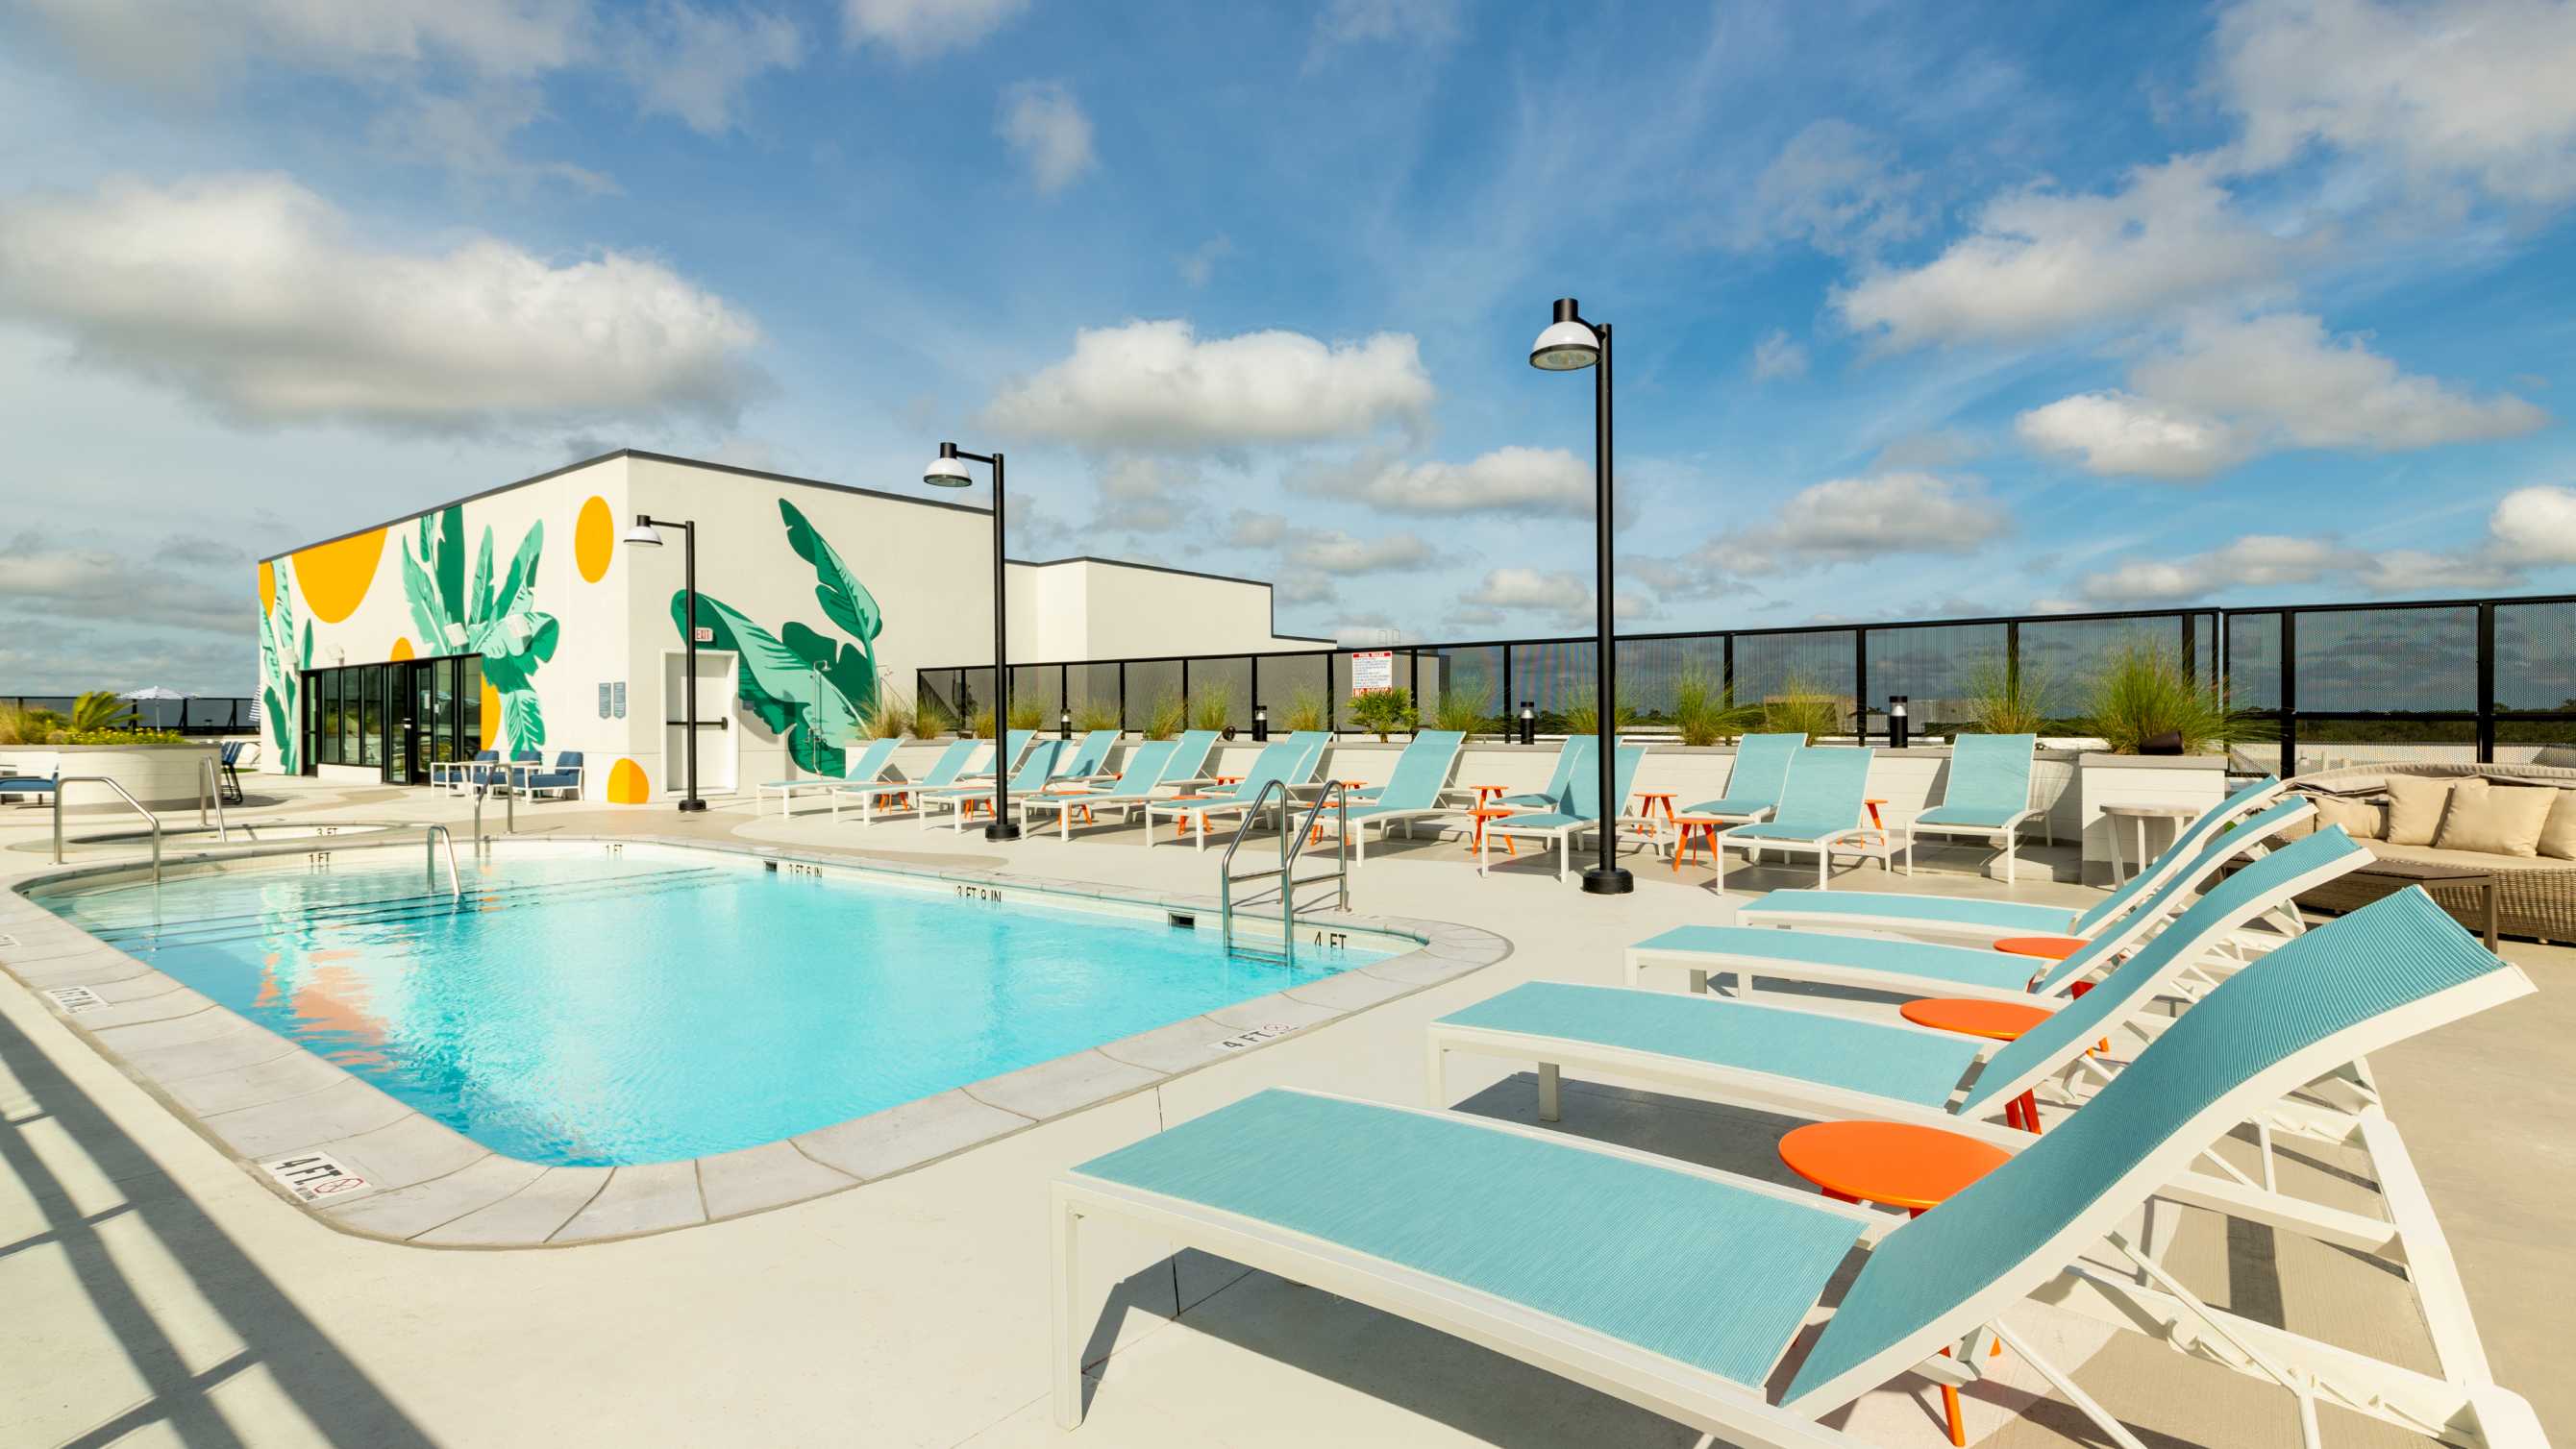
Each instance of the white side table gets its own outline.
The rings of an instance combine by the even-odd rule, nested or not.
[[[2173,822],[2177,836],[2187,821],[2197,818],[2203,812],[2199,807],[2164,804],[2114,803],[2101,805],[2101,813],[2110,823],[2109,833],[2111,882],[2115,888],[2126,878],[2120,845],[2120,821],[2132,821],[2135,834],[2138,868],[2141,872],[2150,858],[2147,848],[2147,830],[2149,820],[2165,820]]]

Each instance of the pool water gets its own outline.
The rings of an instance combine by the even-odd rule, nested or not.
[[[468,877],[463,908],[426,889],[418,851],[332,851],[328,871],[210,873],[149,885],[117,886],[43,898],[54,912],[499,1153],[549,1165],[621,1165],[686,1159],[776,1141],[1247,1000],[1390,953],[1361,946],[1299,949],[1297,969],[1226,954],[1214,933],[1095,912],[778,869],[711,853],[630,847],[625,853],[501,855]]]

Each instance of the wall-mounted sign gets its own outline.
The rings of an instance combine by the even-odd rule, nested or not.
[[[1355,652],[1351,657],[1351,677],[1353,693],[1394,688],[1394,655],[1392,651]]]
[[[627,685],[625,681],[618,681],[613,683],[613,709],[615,718],[622,719],[627,716]]]
[[[699,644],[712,644],[715,638],[713,628],[706,626],[699,626],[694,631],[695,642]]]
[[[613,696],[611,683],[603,682],[598,685],[598,714],[602,720],[611,719]]]

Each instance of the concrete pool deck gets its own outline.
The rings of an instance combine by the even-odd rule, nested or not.
[[[1293,1084],[1405,1103],[1420,1101],[1424,1023],[1529,978],[1617,981],[1626,941],[1723,912],[1698,869],[1641,861],[1636,896],[1594,899],[1526,867],[1479,880],[1454,839],[1372,851],[1354,906],[1473,923],[1512,943],[1500,964],[862,1188],[678,1233],[543,1251],[434,1252],[335,1232],[252,1176],[14,982],[0,980],[0,1316],[0,1444],[147,1442],[409,1444],[723,1443],[1016,1444],[1693,1444],[1694,1434],[1581,1388],[1309,1289],[1142,1239],[1085,1238],[1086,1295],[1102,1308],[1090,1350],[1091,1422],[1071,1439],[1047,1422],[1045,1181],[1065,1167],[1272,1084]],[[2560,1311],[2576,1258],[2557,1226],[2576,1183],[2563,1129],[2576,1097],[2561,1063],[2576,1017],[2559,985],[2576,953],[2507,943],[2541,993],[2376,1056],[2373,1063],[2458,1254],[2498,1380],[2531,1398],[2549,1426],[2576,1423],[2576,1392],[2557,1371]],[[807,816],[753,819],[746,803],[688,822],[667,811],[523,810],[522,833],[689,835],[1183,894],[1212,888],[1215,855],[1140,849],[1140,829],[992,848],[977,835]],[[2376,1268],[2196,1213],[2172,1261],[2204,1297],[2403,1362],[2420,1349],[2410,1300]],[[2033,1303],[2012,1318],[2153,1443],[2295,1443],[2286,1394]],[[1777,1178],[1771,1120],[1605,1084],[1568,1081],[1563,1129]],[[2093,1442],[2092,1432],[2010,1367],[1967,1393],[1971,1439],[2001,1446]],[[464,818],[466,801],[256,777],[269,819]],[[1922,1386],[1899,1381],[1834,1418],[1873,1443],[1943,1443]],[[1530,1080],[1503,1064],[1461,1059],[1452,1082],[1464,1109],[1530,1121]],[[0,809],[0,881],[46,873],[44,811]],[[2329,1413],[2330,1444],[2426,1443],[2367,1420]],[[1925,872],[1917,887],[2005,894],[1990,882]],[[2019,899],[2088,899],[2072,886],[2023,885]]]

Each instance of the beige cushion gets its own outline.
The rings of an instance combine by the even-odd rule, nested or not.
[[[2537,844],[2538,854],[2559,859],[2576,860],[2576,790],[2562,789],[2553,792],[2556,797]]]
[[[2388,807],[2380,801],[2319,797],[2312,800],[2316,810],[2316,823],[2319,828],[2338,826],[2355,840],[2376,840],[2385,837],[2388,818]]]
[[[2557,793],[2553,790],[2496,786],[2481,777],[2457,781],[2434,841],[2435,848],[2524,857],[2533,856]]]
[[[2451,779],[2390,775],[2385,782],[2390,801],[2384,837],[2392,845],[2430,845],[2436,835],[2453,787]]]

